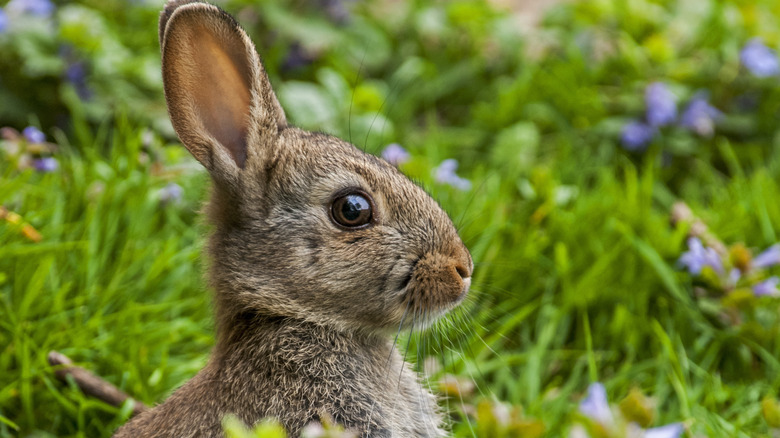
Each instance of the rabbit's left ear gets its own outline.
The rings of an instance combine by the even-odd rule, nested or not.
[[[173,126],[182,141],[192,154],[217,179],[232,179],[245,165],[248,155],[256,151],[248,151],[248,147],[271,148],[280,130],[286,126],[285,115],[275,95],[253,44],[244,31],[231,16],[217,7],[206,3],[174,0],[167,4],[160,17],[160,38],[164,89]]]

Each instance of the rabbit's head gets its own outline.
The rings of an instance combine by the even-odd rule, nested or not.
[[[305,131],[288,125],[251,40],[230,15],[208,3],[171,1],[161,15],[160,28],[164,85],[171,121],[183,144],[209,172],[214,183],[208,211],[215,228],[210,247],[212,281],[216,289],[218,305],[234,315],[244,311],[304,319],[348,330],[385,331],[413,324],[426,325],[459,303],[467,292],[474,263],[447,215],[430,196],[386,162],[332,136]]]

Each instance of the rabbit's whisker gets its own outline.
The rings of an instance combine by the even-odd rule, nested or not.
[[[404,368],[406,366],[408,354],[409,349],[412,338],[415,335],[413,330],[417,319],[417,311],[415,308],[412,315],[412,323],[410,332],[404,350],[403,357],[403,361],[400,369],[398,379],[397,386],[399,389],[401,384]]]
[[[388,367],[392,358],[393,350],[396,347],[398,339],[403,329],[403,325],[409,309],[410,307],[411,301],[407,301],[407,304],[401,318],[395,337],[391,346],[391,350],[388,356],[385,367]]]
[[[420,336],[420,341],[417,346],[417,361],[418,367],[422,362],[422,358],[425,357],[426,349],[426,345],[427,337],[425,332],[421,332]],[[422,393],[418,393],[418,397],[422,406],[425,406],[426,410],[436,409],[436,406],[431,406],[432,402],[429,397],[425,397]],[[429,377],[427,375],[423,374],[424,383],[430,393],[432,390]],[[423,314],[424,318],[427,318],[428,309],[425,309]],[[426,431],[430,431],[430,426],[426,424]]]
[[[473,437],[478,437],[472,423],[469,417],[468,412],[465,411],[466,403],[461,392],[462,391],[457,391],[458,396],[461,406],[462,416],[465,420]],[[451,360],[455,361],[452,358],[453,352],[453,348],[449,348],[448,351],[450,355]]]
[[[377,109],[365,137],[363,150],[366,150],[368,147],[368,139],[373,128],[373,126],[385,105],[390,98],[386,97],[383,101],[378,110]],[[391,86],[387,96],[396,96],[396,94],[394,92],[398,82],[397,79]],[[397,99],[397,96],[390,105],[391,107]]]
[[[476,361],[476,356],[473,351],[471,345],[467,343],[465,350],[463,348],[463,344],[460,337],[458,338],[459,347],[461,351],[466,351],[470,358],[474,359],[472,364],[481,380],[477,380],[471,371],[471,367],[466,367],[480,395],[494,395],[492,390],[488,389],[488,394],[483,390],[481,385],[477,382],[487,380],[484,374]],[[501,356],[491,348],[477,332],[472,330],[473,336],[477,337],[491,352],[497,356]],[[468,338],[468,334],[463,330],[462,326],[459,325],[455,328],[462,334],[464,338]]]
[[[359,82],[363,67],[366,54],[367,54],[367,48],[363,53],[359,67],[358,71],[356,74],[355,80],[352,89],[348,114],[348,138],[350,143],[352,143],[351,118],[353,105],[354,103],[355,91]]]
[[[471,222],[464,224],[463,221],[467,213],[470,213],[470,209],[475,199],[477,194],[483,191],[487,182],[487,178],[483,178],[479,185],[470,193],[466,204],[462,211],[459,215],[457,220],[453,222],[456,224],[456,229],[460,232],[464,226],[468,226]]]
[[[452,345],[452,339],[445,335],[446,345],[442,342],[442,347],[440,355],[443,363],[443,375],[446,376],[450,372],[455,373],[454,367],[456,362],[453,358],[453,351],[455,351]],[[468,413],[464,409],[466,403],[464,399],[464,395],[459,383],[455,383],[458,385],[455,392],[460,403],[460,410],[458,414],[466,423],[473,438],[477,436]],[[462,316],[459,314],[449,314],[441,320],[446,323],[450,329],[458,323],[454,320]],[[447,394],[445,400],[449,414],[451,415],[455,412],[456,407],[451,406],[451,394]],[[446,364],[449,357],[450,365]]]

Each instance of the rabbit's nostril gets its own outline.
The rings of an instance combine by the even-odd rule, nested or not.
[[[460,278],[465,280],[466,278],[470,277],[470,274],[468,269],[462,265],[461,264],[457,264],[456,266],[455,264],[455,269],[458,274]]]

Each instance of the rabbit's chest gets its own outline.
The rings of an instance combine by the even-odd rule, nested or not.
[[[248,376],[241,380],[241,384],[232,388],[233,399],[242,401],[237,408],[247,415],[239,415],[251,423],[267,417],[274,417],[281,421],[294,437],[310,422],[330,421],[356,431],[363,437],[439,437],[447,435],[440,428],[441,420],[435,397],[421,386],[414,372],[398,358],[383,355],[381,361],[351,356],[346,358],[338,354],[322,351],[312,355],[296,355],[285,357],[271,354]]]

